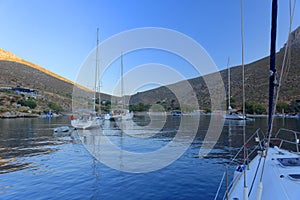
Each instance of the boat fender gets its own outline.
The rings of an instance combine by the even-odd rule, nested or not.
[[[238,167],[237,165],[236,172],[243,172],[245,168],[245,166],[243,165],[239,165]]]
[[[244,165],[241,165],[237,166],[235,171],[234,174],[234,179],[235,179],[241,175],[245,168],[245,166]]]
[[[257,189],[256,200],[261,200],[262,193],[263,189],[263,185],[262,182],[260,182]]]
[[[280,150],[278,146],[275,146],[274,148],[278,153]]]

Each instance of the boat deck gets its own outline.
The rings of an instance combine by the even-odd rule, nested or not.
[[[263,176],[263,186],[261,199],[264,200],[270,200],[268,199],[276,200],[276,199],[280,200],[284,199],[295,200],[300,200],[300,157],[298,154],[290,152],[275,147],[269,149],[265,165]],[[254,160],[250,163],[249,168],[246,172],[247,185],[248,189],[248,195],[249,199],[256,199],[257,192],[262,169],[263,163],[263,159],[260,159],[260,154],[254,158]],[[234,200],[243,199],[244,183],[244,179],[243,172],[237,172],[236,176],[236,180],[232,186],[231,193],[229,194],[229,198]]]

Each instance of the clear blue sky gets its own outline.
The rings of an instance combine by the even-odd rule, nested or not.
[[[81,64],[96,45],[96,28],[99,27],[100,31],[99,40],[103,41],[118,33],[131,29],[145,27],[161,27],[176,30],[192,38],[205,48],[220,69],[224,69],[227,64],[227,59],[230,55],[231,65],[241,65],[240,1],[240,0],[161,0],[40,0],[0,0],[0,22],[1,26],[0,37],[0,48],[7,50],[27,60],[37,64],[62,76],[74,81]],[[271,0],[244,0],[245,24],[245,62],[248,63],[268,55],[269,51],[269,44]],[[278,38],[277,49],[281,48],[287,38],[289,14],[288,0],[279,0]],[[295,12],[293,29],[300,25],[300,2],[297,3]],[[150,61],[146,59],[139,62],[131,62],[139,65]],[[186,74],[188,78],[197,76],[191,71]],[[130,67],[124,63],[124,70],[128,71]],[[110,76],[119,76],[116,70],[114,75],[112,71]],[[103,90],[108,93],[105,89],[107,83],[103,83]],[[126,57],[123,62],[126,63]]]

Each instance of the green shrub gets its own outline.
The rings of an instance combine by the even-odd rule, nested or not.
[[[266,109],[263,105],[252,102],[245,102],[245,109],[246,113],[251,114],[261,114],[266,113]]]
[[[138,104],[132,105],[129,106],[129,110],[131,111],[138,112],[146,111],[151,107],[148,105],[143,104],[145,103],[139,102]]]
[[[8,108],[1,106],[0,107],[0,113],[5,112],[9,111],[8,110]]]
[[[63,111],[63,108],[59,105],[57,105],[57,104],[53,102],[49,102],[48,105],[49,108],[53,111],[58,112]]]
[[[34,99],[30,98],[27,99],[29,100],[22,99],[17,102],[19,104],[23,106],[26,106],[30,108],[30,109],[34,109],[37,105],[37,104]]]
[[[290,105],[286,103],[282,102],[278,102],[276,106],[276,111],[279,113],[285,112],[289,112],[290,108]]]
[[[211,113],[211,109],[210,108],[206,108],[205,111],[205,113]]]

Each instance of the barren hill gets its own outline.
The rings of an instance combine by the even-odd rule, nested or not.
[[[58,94],[62,96],[70,98],[72,93],[73,86],[73,82],[58,75],[40,66],[24,60],[21,58],[7,51],[0,49],[0,66],[1,70],[0,77],[0,86],[10,86],[14,87],[18,86],[32,88],[37,90],[42,94],[46,92]]]
[[[26,88],[31,88],[38,91],[38,93],[44,96],[46,101],[43,104],[41,109],[47,109],[47,103],[52,102],[63,107],[64,111],[71,111],[72,95],[74,83],[71,81],[48,70],[40,66],[25,60],[7,51],[0,49],[0,87],[14,87],[18,86]],[[103,94],[102,97],[110,100],[110,95]],[[2,95],[3,102],[6,99],[10,99]]]
[[[255,102],[266,106],[268,102],[269,60],[268,56],[259,60],[246,65],[245,66],[245,97],[247,102]],[[287,56],[289,63],[288,72],[286,76],[284,76],[279,95],[279,101],[288,103],[296,100],[300,100],[300,92],[299,88],[300,82],[300,27],[291,34],[291,44],[289,52],[290,56]],[[166,87],[162,87],[133,95],[130,100],[131,104],[136,104],[138,102],[144,102],[147,104],[152,104],[164,102],[168,107],[172,107],[171,103],[176,105],[174,107],[178,106],[177,96],[170,90],[170,86]],[[200,108],[201,109],[210,108],[210,94],[202,76],[188,80],[196,94]],[[231,68],[231,97],[236,100],[237,107],[241,108],[242,102],[242,66],[235,66]],[[276,65],[279,76],[281,70],[280,70],[283,60],[285,47],[283,47],[277,54],[277,60]],[[228,71],[226,69],[217,73],[220,73],[224,83],[224,87],[226,92],[228,91]],[[185,104],[189,104],[189,94],[186,94],[185,99]],[[181,83],[175,83],[172,87],[179,88]],[[213,77],[213,73],[205,76],[205,78]]]

